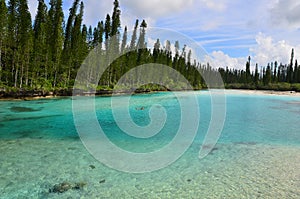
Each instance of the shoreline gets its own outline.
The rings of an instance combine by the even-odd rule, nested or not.
[[[77,96],[99,96],[108,97],[114,95],[114,96],[119,95],[141,94],[151,93],[156,92],[170,92],[167,90],[153,90],[153,91],[146,89],[148,90],[101,90],[93,92],[94,91],[85,92],[87,91],[68,89],[70,90],[60,90],[56,92],[33,91],[11,92],[3,92],[5,91],[0,92],[0,101],[12,101],[10,100],[19,101],[27,101],[44,99],[59,98]]]
[[[241,93],[251,95],[269,95],[286,96],[293,96],[300,97],[300,92],[290,91],[284,91],[266,90],[256,90],[238,89],[225,89],[226,93],[229,94],[238,94],[238,92]]]
[[[59,93],[50,92],[39,94],[42,92],[34,93],[31,91],[27,93],[25,92],[11,94],[13,93],[7,93],[7,95],[3,94],[3,91],[0,96],[0,101],[9,101],[13,100],[18,101],[27,101],[45,99],[59,98],[66,97],[70,97],[74,96],[72,90],[68,90],[67,95],[64,91],[63,94]],[[225,90],[225,94],[239,94],[241,93],[249,95],[270,95],[287,96],[291,96],[300,97],[300,92],[292,91],[283,91],[269,90],[265,90],[231,89],[223,89]],[[119,95],[140,94],[144,94],[158,92],[171,92],[173,91],[159,90],[154,91],[146,90],[142,90],[137,91],[127,90],[116,91],[110,90],[100,90],[102,91],[92,92],[80,92],[75,96],[93,96],[91,95],[107,97],[105,96]],[[188,90],[178,90],[178,92],[183,92]],[[203,90],[195,90],[198,91],[205,91]],[[210,89],[213,90],[219,90],[217,89]]]

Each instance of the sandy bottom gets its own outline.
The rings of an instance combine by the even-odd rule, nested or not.
[[[216,149],[208,156],[201,160],[197,158],[199,146],[194,146],[181,158],[169,167],[155,172],[143,174],[132,174],[124,173],[108,168],[94,159],[85,149],[79,140],[68,141],[57,140],[20,139],[9,141],[0,140],[0,149],[1,153],[0,160],[0,198],[271,198],[300,198],[300,147],[294,147],[259,145],[252,143],[218,144]],[[82,190],[70,190],[61,194],[48,192],[51,187],[62,182],[83,182],[87,184]]]

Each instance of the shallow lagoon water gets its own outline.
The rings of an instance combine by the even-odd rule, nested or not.
[[[105,166],[90,155],[80,140],[74,124],[72,112],[72,98],[59,98],[43,100],[23,101],[0,101],[0,174],[0,198],[300,198],[300,128],[300,97],[295,97],[268,95],[257,95],[253,96],[238,92],[226,94],[227,112],[225,124],[220,139],[210,154],[203,159],[198,159],[198,153],[210,121],[210,96],[208,91],[197,92],[201,116],[199,130],[193,144],[179,160],[165,168],[151,173],[139,174],[124,173]],[[132,118],[138,125],[146,125],[150,122],[149,111],[153,104],[160,104],[165,108],[168,118],[164,127],[159,134],[146,140],[133,138],[123,133],[116,125],[110,107],[110,97],[96,97],[96,112],[98,120],[109,139],[119,147],[134,152],[149,152],[160,148],[169,143],[175,135],[179,125],[180,115],[180,108],[178,102],[172,93],[155,93],[132,96],[129,109]],[[49,189],[62,182],[83,182],[87,184],[80,190],[72,190],[62,193],[49,193]],[[189,93],[180,93],[184,95]],[[125,108],[121,106],[116,108]]]

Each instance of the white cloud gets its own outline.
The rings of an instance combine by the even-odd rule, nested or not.
[[[222,68],[226,67],[240,69],[244,69],[245,64],[247,60],[248,59],[243,57],[237,58],[233,58],[221,51],[213,51],[210,55],[210,57],[207,57],[206,62],[209,62],[212,67],[217,68],[222,67]]]
[[[124,7],[129,10],[129,12],[133,13],[139,17],[151,17],[155,19],[156,19],[163,16],[167,16],[171,14],[177,13],[192,5],[194,2],[194,0],[162,0],[164,1],[158,0],[150,0],[152,1],[146,0],[124,0],[121,2]]]
[[[105,20],[106,14],[111,14],[113,10],[113,1],[107,1],[101,0],[103,1],[95,0],[82,0],[84,3],[85,8],[84,9],[84,18],[83,23],[89,25],[96,26],[98,22],[98,21]],[[36,15],[38,5],[38,1],[36,0],[28,0],[28,4],[29,8],[32,18],[32,20],[34,20]],[[69,9],[72,5],[73,1],[69,1],[65,0],[63,2],[63,6],[65,18],[65,21],[68,16],[69,14]],[[49,10],[49,0],[45,0],[45,2]]]
[[[227,6],[226,7],[227,2],[226,1],[214,0],[202,0],[200,1],[202,5],[205,5],[203,6],[211,10],[218,11],[223,11],[225,10]]]
[[[256,42],[257,44],[253,47],[249,49],[249,53],[252,59],[251,67],[253,71],[256,63],[260,66],[265,66],[269,63],[276,61],[280,63],[287,64],[290,62],[291,50],[294,49],[295,53],[295,59],[299,60],[300,56],[300,45],[294,46],[288,43],[284,40],[278,41],[274,41],[271,36],[267,36],[261,33],[256,36]],[[214,51],[210,53],[210,57],[207,57],[206,61],[211,63],[212,66],[216,68],[221,67],[226,67],[240,69],[245,69],[245,65],[247,61],[247,57],[240,57],[234,58],[220,50],[218,51]]]
[[[299,0],[278,0],[270,10],[271,16],[271,20],[274,26],[280,27],[284,26],[286,28],[296,28],[296,29],[300,28],[300,11],[299,13],[300,8],[300,4]]]
[[[250,49],[250,51],[253,55],[253,57],[254,61],[258,63],[260,65],[264,66],[271,62],[277,61],[282,63],[285,64],[289,63],[292,48],[294,48],[295,52],[295,59],[299,58],[300,50],[300,45],[295,46],[291,45],[284,40],[278,41],[277,42],[273,41],[272,37],[271,36],[267,36],[261,33],[259,33],[256,37],[256,39],[257,45],[254,47]]]
[[[113,10],[113,1],[109,1],[89,0],[84,0],[85,9],[84,10],[84,19],[83,23],[87,24],[88,25],[96,26],[98,21],[105,20],[105,18],[107,14],[111,14]]]

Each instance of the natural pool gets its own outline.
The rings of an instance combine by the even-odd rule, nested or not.
[[[58,98],[28,101],[0,101],[0,198],[260,198],[300,198],[300,97],[268,95],[250,95],[239,92],[226,92],[226,119],[220,139],[210,154],[203,159],[198,158],[199,150],[211,119],[210,94],[206,91],[196,92],[200,110],[200,123],[196,138],[184,155],[174,163],[167,167],[157,171],[141,174],[124,173],[105,166],[90,155],[80,140],[74,124],[72,110],[72,98]],[[149,111],[153,104],[159,104],[164,107],[168,118],[164,127],[160,133],[149,139],[136,139],[123,133],[115,122],[110,107],[111,97],[96,97],[95,101],[97,118],[108,138],[119,147],[132,152],[149,152],[162,147],[169,143],[174,137],[179,126],[180,114],[180,108],[178,102],[172,93],[152,93],[154,94],[134,95],[131,99],[129,109],[133,121],[140,125],[146,125],[150,122]],[[74,187],[64,193],[53,193],[53,186],[67,181]],[[83,187],[74,188],[77,183],[81,183]],[[184,96],[190,93],[179,93]]]

